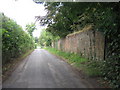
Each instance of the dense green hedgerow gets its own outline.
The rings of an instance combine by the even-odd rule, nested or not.
[[[9,62],[15,58],[16,58],[27,51],[33,48],[34,48],[34,41],[32,37],[24,31],[23,31],[22,27],[18,25],[15,21],[9,18],[2,14],[2,16],[0,18],[2,18],[2,29],[1,27],[2,33],[2,61],[3,65],[7,63],[8,62]]]

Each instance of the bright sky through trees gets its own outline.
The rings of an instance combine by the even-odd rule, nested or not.
[[[44,9],[44,6],[41,4],[37,4],[32,1],[34,0],[0,0],[0,12],[2,12],[7,16],[11,18],[17,22],[17,23],[23,27],[24,30],[27,23],[28,24],[32,22],[35,22],[35,16],[40,16],[38,15],[43,16],[46,14],[46,13]],[[34,31],[33,34],[34,37],[39,37],[41,29],[45,27],[42,27],[38,26],[38,22],[37,24],[37,30]]]

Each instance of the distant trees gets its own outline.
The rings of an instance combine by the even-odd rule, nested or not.
[[[31,35],[29,36],[34,36],[32,34],[33,32],[36,28],[35,24],[33,23],[29,24],[26,25],[26,31]]]
[[[39,38],[39,42],[40,46],[51,46],[51,42],[59,39],[59,36],[54,36],[49,32],[47,30],[43,29]]]
[[[15,21],[9,18],[3,14],[2,15],[0,18],[2,18],[2,29],[1,27],[2,33],[2,61],[3,65],[6,64],[6,63],[11,61],[12,59],[17,57],[29,50],[34,48],[34,39],[28,34],[24,31],[23,31],[22,27],[18,25]]]
[[[40,17],[36,17],[39,21],[41,25],[48,25],[47,29],[45,30],[51,33],[55,36],[60,36],[58,37],[63,38],[70,33],[80,30],[87,25],[91,25],[94,26],[94,30],[97,31],[103,32],[103,33],[105,37],[105,47],[106,45],[105,52],[105,60],[103,60],[104,63],[102,64],[100,68],[103,68],[101,72],[106,80],[109,80],[109,83],[115,87],[120,87],[119,82],[120,84],[120,72],[119,74],[120,68],[120,59],[119,61],[120,55],[120,36],[119,32],[120,24],[119,26],[120,20],[120,16],[119,11],[120,13],[120,7],[119,3],[115,2],[114,3],[110,2],[98,2],[94,3],[86,2],[47,2],[44,4],[46,11],[47,9],[47,15],[43,17],[39,16]],[[39,0],[33,0],[37,3],[39,3],[41,1]]]
[[[39,40],[38,37],[33,38],[35,39],[35,43],[38,43]]]

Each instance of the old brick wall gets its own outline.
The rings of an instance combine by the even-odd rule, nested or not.
[[[87,29],[89,30],[78,32],[80,33],[77,33],[66,36],[66,38],[58,40],[58,41],[52,43],[52,47],[62,51],[74,53],[76,53],[84,57],[91,59],[95,59],[100,60],[104,59],[104,37],[102,33],[97,31],[92,30],[92,28]]]

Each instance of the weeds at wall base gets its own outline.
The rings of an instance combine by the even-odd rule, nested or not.
[[[91,63],[88,59],[81,57],[77,54],[64,52],[51,48],[47,48],[49,47],[45,48],[43,48],[54,54],[62,57],[67,60],[67,62],[75,67],[83,70],[85,74],[86,73],[88,76],[93,77],[101,76],[101,74],[99,68],[95,67],[98,65],[95,63],[91,64]]]
[[[83,73],[84,73],[89,77],[99,77],[101,78],[100,83],[104,85],[106,86],[104,87],[108,87],[117,88],[120,86],[116,83],[116,85],[112,84],[112,83],[114,80],[113,81],[106,78],[105,77],[103,73],[107,72],[107,69],[105,70],[106,67],[102,67],[105,65],[105,62],[97,60],[98,61],[93,60],[89,60],[80,56],[77,54],[64,52],[57,50],[53,48],[47,47],[48,48],[43,48],[54,54],[63,58],[70,64],[76,68],[83,71]]]

